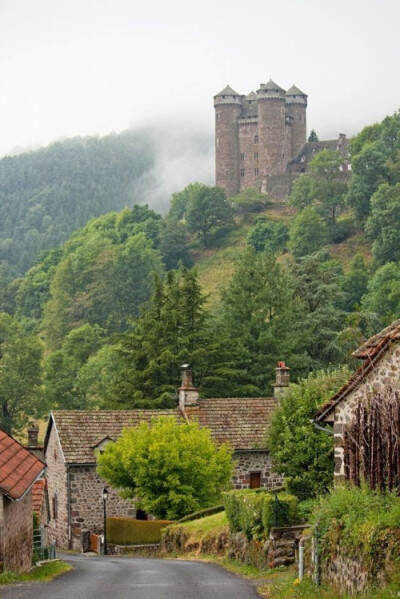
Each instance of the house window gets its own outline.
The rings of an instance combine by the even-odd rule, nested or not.
[[[56,519],[58,518],[58,501],[57,494],[54,494],[53,497],[52,502],[53,514],[53,518]]]
[[[254,143],[257,144],[259,143],[259,137],[260,136],[256,135],[254,137]]]
[[[255,152],[254,155],[254,160],[258,160],[258,152]]]
[[[259,172],[259,169],[257,168],[256,167],[254,172],[256,177],[257,175],[258,177]]]
[[[250,489],[260,488],[261,486],[261,472],[250,472]]]
[[[240,160],[243,161],[244,161],[245,157],[245,155],[246,154],[242,153],[240,155]]]
[[[240,175],[243,177],[245,173],[245,170],[243,169],[240,170]]]

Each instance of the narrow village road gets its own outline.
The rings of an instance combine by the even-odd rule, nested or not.
[[[11,599],[257,599],[258,596],[252,584],[214,565],[191,561],[167,560],[145,558],[89,557],[81,555],[65,555],[61,557],[72,564],[73,570],[47,583],[29,583],[0,587],[0,599]]]

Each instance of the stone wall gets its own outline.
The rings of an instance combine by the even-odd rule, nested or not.
[[[32,491],[30,490],[21,501],[12,501],[4,496],[0,497],[2,504],[2,521],[0,525],[0,537],[1,559],[3,563],[3,571],[24,572],[31,570],[32,564],[33,538],[32,503]]]
[[[48,525],[48,537],[49,543],[56,543],[57,546],[67,548],[69,543],[68,530],[68,507],[67,484],[67,472],[60,444],[53,424],[46,451],[45,460],[47,467],[47,481],[50,517]]]
[[[357,593],[364,592],[373,584],[384,582],[385,574],[383,570],[375,580],[371,573],[362,560],[349,557],[343,554],[340,546],[337,546],[335,554],[331,556],[329,560],[323,560],[321,564],[321,577],[323,581],[333,585],[340,589],[342,593],[347,593],[351,595]]]
[[[250,188],[260,191],[260,184],[261,172],[259,158],[259,144],[257,140],[258,130],[258,123],[256,118],[239,121],[239,141],[240,163],[240,191]]]
[[[271,456],[265,451],[235,452],[234,457],[236,464],[235,472],[232,478],[232,482],[235,489],[247,489],[250,485],[250,472],[260,472],[261,476],[261,487],[268,489],[272,489],[282,486],[285,477],[273,473],[272,466]]]
[[[269,538],[265,540],[248,540],[245,534],[241,532],[230,532],[228,525],[214,536],[209,535],[200,540],[194,538],[184,526],[179,527],[175,526],[168,528],[163,536],[161,546],[161,553],[165,554],[172,553],[201,553],[225,556],[242,562],[248,565],[252,565],[262,568],[271,568],[293,564],[296,558],[298,543],[307,525],[272,529]]]
[[[69,475],[71,491],[71,524],[76,535],[79,530],[89,530],[95,533],[103,533],[103,503],[101,495],[102,490],[106,483],[97,473],[95,466],[69,466]],[[133,517],[136,515],[136,511],[131,501],[123,499],[119,496],[116,490],[107,486],[108,492],[108,496],[106,506],[107,516],[128,516]]]
[[[334,412],[334,429],[335,451],[335,476],[344,477],[343,448],[343,431],[344,425],[349,423],[352,419],[359,401],[370,394],[378,391],[382,391],[389,387],[398,387],[400,383],[400,344],[394,343],[391,348],[386,351],[382,358],[360,383],[357,388],[350,392],[347,397],[336,406]]]

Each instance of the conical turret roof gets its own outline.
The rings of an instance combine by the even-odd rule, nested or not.
[[[253,91],[252,91],[246,96],[246,100],[249,101],[257,100],[257,94]]]
[[[266,84],[262,84],[261,83],[260,88],[265,91],[273,90],[275,91],[276,90],[284,92],[286,91],[270,79]]]
[[[294,85],[286,92],[286,96],[298,96],[296,95],[302,96],[306,96],[308,95],[304,93],[298,88]]]
[[[234,91],[228,84],[224,89],[217,94],[216,95],[215,97],[220,96],[237,96],[241,95]]]

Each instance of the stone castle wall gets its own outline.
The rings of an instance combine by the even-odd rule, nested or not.
[[[271,489],[283,486],[284,477],[273,472],[272,467],[272,461],[270,455],[265,451],[259,451],[253,452],[235,452],[234,457],[236,464],[235,472],[232,478],[233,487],[236,489],[247,489],[250,485],[250,472],[260,472],[261,476],[260,479],[262,488]]]
[[[334,416],[335,461],[335,476],[344,477],[344,472],[343,429],[346,424],[350,423],[352,419],[359,401],[374,392],[383,391],[389,387],[398,387],[400,384],[400,344],[397,343],[387,350],[382,358],[366,376],[356,389],[350,392],[348,396],[335,407]]]
[[[16,572],[25,572],[30,570],[32,566],[33,538],[32,503],[32,489],[19,501],[12,501],[3,496],[0,499],[3,503],[3,518],[0,528],[0,549],[2,553],[1,558],[4,570]]]

